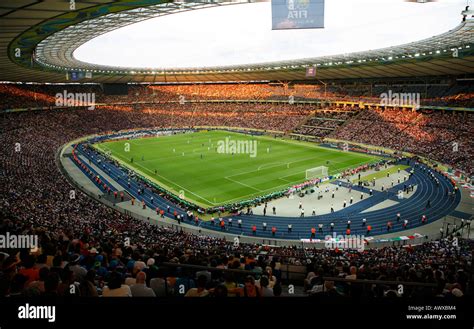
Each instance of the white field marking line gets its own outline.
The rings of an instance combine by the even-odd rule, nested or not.
[[[206,201],[210,204],[215,206],[220,204],[229,203],[235,200],[240,200],[248,196],[255,195],[257,193],[251,193],[246,195],[240,196],[236,198],[230,199],[217,203],[212,202],[201,196],[175,183],[162,175],[157,175],[164,179],[196,196]],[[264,190],[260,190],[260,193],[276,189],[282,186],[294,185],[296,183],[301,183],[303,180],[290,181],[283,179],[281,179],[288,182],[288,184],[283,184],[272,187]],[[225,178],[235,182],[241,183],[228,178],[257,171],[259,170],[252,170],[254,171],[245,172],[225,177]],[[317,148],[328,151],[327,149],[319,146],[306,145],[302,144],[301,145],[307,148]],[[364,161],[359,163],[350,165],[337,170],[342,170],[356,165],[369,162],[368,161]],[[289,144],[298,144],[295,142],[285,141],[279,140],[276,142],[281,142]],[[278,179],[294,175],[304,171],[300,171],[295,173],[278,178]],[[345,161],[341,161],[329,160],[336,163],[342,163]],[[144,169],[153,174],[155,174],[150,170],[140,165]],[[344,151],[330,150],[336,153],[341,153]],[[370,156],[372,161],[378,158],[374,156]],[[269,141],[269,139],[263,138],[262,139]],[[302,161],[302,160],[292,162],[292,163]],[[314,158],[314,157],[310,158],[304,160],[306,160]],[[356,153],[355,151],[350,153]],[[256,137],[261,137],[260,135]],[[250,188],[257,189],[252,187]],[[118,156],[122,157],[121,155]]]
[[[283,186],[286,187],[289,185],[293,185],[296,183],[300,183],[305,180],[298,179],[300,180],[288,180],[284,179],[284,178],[305,172],[307,170],[303,170],[303,171],[294,172],[294,173],[276,178],[284,181],[288,183],[275,186],[271,188],[263,190],[260,190],[260,192],[270,191],[271,190],[276,189]],[[337,171],[343,171],[344,169],[359,165],[359,164],[363,164],[369,162],[367,161],[363,161],[361,162],[337,169]],[[239,175],[255,172],[256,170],[252,171],[231,175],[224,178],[228,179],[234,181],[228,177],[240,176]],[[225,202],[229,202],[231,201],[240,199],[250,195],[255,195],[255,193],[251,193],[240,197],[228,200]],[[317,157],[310,157],[312,158],[308,158],[292,162],[290,162],[290,164],[292,163],[309,160]],[[336,163],[344,163],[344,161],[341,161],[329,160]],[[256,189],[256,188],[251,187],[251,188]]]
[[[251,136],[255,139],[262,141],[270,142],[276,144],[281,143],[286,144],[295,145],[309,149],[318,149],[337,154],[345,153],[346,151],[339,150],[322,147],[318,145],[308,144],[300,141],[286,140],[275,140],[270,137],[266,136]],[[230,135],[239,136],[243,135],[248,137],[248,135],[240,133],[229,132],[222,130],[220,134],[211,134],[210,136],[219,137],[215,135]],[[205,136],[199,135],[202,138],[193,139],[194,142],[199,141],[208,141],[210,137],[208,131]],[[374,160],[378,157],[357,153],[359,152],[350,152],[350,151],[346,153],[356,154],[370,158]],[[133,144],[145,138],[137,138],[137,139],[128,140]],[[190,134],[178,135],[185,140],[185,136],[189,135],[200,134],[197,132],[193,132],[195,133]],[[152,145],[163,141],[159,141],[151,143],[147,143],[147,145]],[[182,141],[177,141],[168,144],[175,144],[182,143]],[[156,139],[164,137],[162,136],[158,137],[151,137]],[[166,137],[175,137],[172,135],[170,136],[163,136]],[[333,161],[339,163],[341,162]],[[250,140],[253,138],[249,138]]]
[[[302,182],[305,180],[293,180],[293,181],[282,179],[283,180],[289,183],[285,184],[277,185],[276,186],[263,190],[261,190],[261,192],[272,191],[270,190],[275,190],[280,187],[287,187],[290,185],[294,185]],[[252,196],[257,194],[255,193],[249,193],[251,194],[243,195],[243,196],[232,199],[227,200],[228,203],[235,200],[239,200],[248,196]],[[343,169],[351,167],[353,166],[351,165],[341,169]],[[302,171],[295,173],[296,174],[301,172]],[[290,176],[294,175],[295,174],[291,174]],[[367,163],[365,162],[360,162],[363,163]],[[282,177],[286,177],[288,176],[284,176]],[[276,179],[280,179],[282,178],[278,178]]]
[[[166,146],[176,145],[179,144],[183,144],[188,145],[187,140],[188,142],[188,139],[178,140],[179,139],[172,141],[164,141],[160,140],[146,143],[139,145],[142,146],[146,146],[158,144],[167,144]],[[200,143],[204,142],[208,143],[209,138],[195,139],[193,137],[192,142],[196,143],[196,142]],[[134,140],[128,140],[135,144],[135,145],[139,142],[144,142],[140,139],[136,139]],[[156,139],[161,139],[158,137],[151,137],[151,138]],[[149,138],[148,138],[144,140],[149,140],[151,139]],[[193,143],[189,143],[189,145],[191,144]]]
[[[274,162],[269,164],[274,164],[276,165],[265,168],[266,169],[274,167],[281,165],[286,164],[286,165],[300,162],[310,160],[315,158],[319,158],[321,156],[312,156],[314,157],[306,158],[290,162]],[[248,171],[246,172],[242,172],[224,177],[227,178],[237,176],[254,172],[259,171],[262,166],[266,166],[268,164],[264,164],[259,166],[257,170]],[[170,157],[165,157],[153,159],[143,161],[140,163],[144,163],[149,161],[164,160],[174,158],[182,157],[182,155],[177,155]],[[344,169],[359,165],[360,164],[366,163],[369,161],[363,161],[361,162],[337,169],[337,171],[343,171]],[[291,174],[279,177],[276,179],[281,179],[287,181],[289,181],[284,179],[284,178],[295,175],[299,173],[306,172],[306,168],[305,170],[296,172]],[[343,163],[347,161],[345,161],[328,160],[334,163]],[[370,156],[370,160],[376,160],[378,157]],[[222,167],[226,166],[215,163]],[[318,148],[326,150],[325,148],[317,147]],[[231,179],[232,181],[237,182],[237,181]],[[104,146],[105,149],[109,147]],[[312,146],[307,146],[310,147]]]
[[[284,186],[292,185],[292,183],[297,183],[302,181],[300,180],[293,180],[293,181],[282,179],[283,180],[289,183],[287,184],[283,184],[279,185],[263,190],[261,190],[241,182],[232,179],[229,177],[232,177],[240,175],[255,172],[259,170],[254,170],[252,171],[246,172],[228,176],[224,177],[224,178],[242,185],[251,188],[260,192],[260,193],[263,192],[273,190],[279,187]],[[250,195],[254,195],[257,193],[251,193],[246,195],[232,199],[225,201],[228,202],[239,199]],[[297,162],[304,161],[315,158],[316,157],[310,157],[312,158],[308,158],[296,161],[289,163],[293,163]],[[301,172],[301,171],[285,176],[282,177],[285,177],[292,176]],[[282,164],[288,164],[283,162],[282,162]],[[281,178],[276,178],[279,179]]]
[[[158,176],[162,178],[166,181],[170,182],[171,184],[175,185],[184,190],[190,193],[207,202],[212,205],[216,205],[219,203],[216,203],[212,202],[196,193],[176,183],[171,180],[170,179],[158,174],[155,174]],[[152,174],[154,174],[152,171],[145,167],[137,163],[137,165],[138,165],[144,169]]]
[[[181,150],[179,151],[175,151],[176,155],[164,157],[157,157],[142,161],[139,162],[143,163],[155,161],[159,161],[177,158],[183,158],[183,154],[182,156],[183,151]],[[193,149],[192,153],[191,151],[184,151],[185,155],[186,157],[187,155],[185,154],[196,153]],[[205,150],[206,154],[207,154],[212,151],[209,151]]]
[[[318,156],[314,156],[309,158],[306,158],[290,162],[280,162],[280,164],[284,164],[286,165],[295,163],[309,160],[318,158],[322,157],[319,155]],[[257,170],[247,171],[248,172],[243,172],[228,176],[226,177],[232,177],[241,175],[256,172],[260,170],[258,168]],[[330,160],[336,163],[344,163],[344,161],[340,161]],[[283,176],[284,177],[285,177],[293,175],[294,174],[289,174],[291,175]],[[295,172],[295,174],[300,172],[302,171],[297,171],[299,172]],[[265,169],[272,168],[272,167],[267,167],[269,168],[265,168]],[[277,165],[273,166],[273,167],[277,167]],[[277,162],[272,162],[275,163]],[[366,162],[365,160],[364,162]]]
[[[184,137],[188,135],[172,135],[168,136],[162,136],[146,137],[131,139],[123,141],[110,141],[104,143],[130,143],[136,145],[143,146],[158,144],[166,144],[170,145],[177,144],[187,144],[188,139]],[[200,142],[204,141],[208,142],[209,137],[203,137],[201,138],[192,138],[193,142]],[[165,137],[175,137],[177,140],[168,140],[164,141],[163,138]],[[146,141],[146,143],[142,142]]]
[[[247,138],[250,140],[256,140],[278,144],[280,143],[288,144],[297,145],[312,149],[317,148],[327,151],[328,149],[322,147],[310,145],[302,144],[298,144],[298,142],[293,142],[281,140],[275,140],[267,138],[264,136],[252,136],[252,138]],[[202,144],[202,142],[208,143],[208,140],[214,138],[223,138],[224,134],[226,138],[229,135],[240,137],[238,136],[242,136],[249,137],[249,135],[238,133],[231,132],[221,131],[223,134],[200,135],[198,136],[202,138],[193,138],[191,142],[198,142]],[[145,140],[149,141],[151,139],[160,139],[159,141],[150,142],[143,144],[147,146],[165,142],[162,139],[164,137],[177,137],[172,135],[173,136],[165,136],[145,138],[139,138],[128,140],[131,144],[136,144],[141,141]],[[188,144],[183,141],[187,141],[186,134],[182,135],[178,135],[181,140],[173,141],[166,141],[168,145],[166,146],[170,146],[174,144]],[[338,152],[337,150],[328,150],[331,151]]]
[[[262,166],[265,166],[269,164],[278,164],[265,168],[266,169],[279,166],[280,165],[286,165],[299,162],[308,160],[316,158],[316,156],[312,156],[314,157],[306,158],[302,159],[291,162],[272,162],[261,165],[255,170],[245,171],[239,172],[235,174],[224,177],[227,178],[242,175],[243,175],[259,171]],[[219,163],[216,164],[218,165],[225,168],[225,169],[229,169],[226,166]],[[336,161],[333,162],[340,163],[342,162]],[[233,169],[236,170],[238,169]]]
[[[314,149],[314,148],[339,154],[343,152],[343,151],[324,148],[316,145],[308,145],[292,141],[280,140],[275,141],[264,137],[266,136],[254,136],[254,138],[260,139],[268,142],[279,143],[279,142],[287,144],[296,145],[302,146],[306,148]],[[140,162],[143,163],[150,161],[162,160],[171,159],[175,158],[182,157],[182,155],[175,155],[177,156],[163,157],[151,158],[151,159]],[[201,145],[203,140],[208,144],[209,135],[204,136],[200,135],[202,138],[193,139],[193,142],[201,143]],[[278,162],[279,164],[290,164],[311,159],[315,158],[314,157],[286,163],[282,162]],[[171,147],[172,144],[182,144],[184,141],[177,141],[172,143],[168,143],[167,147]],[[160,143],[164,142],[161,140],[156,142],[150,143],[146,143],[146,146]],[[262,164],[264,165],[259,166],[257,170],[260,170],[269,164]],[[139,139],[129,140],[134,144],[143,138]],[[195,151],[199,149],[194,149],[191,151],[184,151],[189,152],[196,153]],[[345,161],[339,161],[331,160],[336,163],[341,163]],[[184,135],[180,135],[179,138],[186,139]],[[239,133],[233,133],[229,132],[230,134],[235,135],[239,135]],[[279,165],[266,167],[266,169],[274,167]],[[250,173],[254,171],[250,171],[248,172],[243,172],[242,174]],[[230,175],[229,177],[235,176],[240,174]],[[162,137],[151,137],[157,139]],[[371,159],[376,159],[372,155]],[[181,149],[180,154],[184,153]],[[174,137],[172,136],[164,136],[167,137]],[[276,164],[276,162],[270,164]]]
[[[105,145],[101,145],[97,147],[100,148],[98,149],[102,148],[112,153],[114,152],[106,146]]]
[[[139,162],[143,163],[155,161],[160,161],[170,159],[178,158],[182,158],[184,156],[182,155],[183,151],[181,150],[179,151],[175,151],[176,155],[164,157],[159,156],[147,160],[141,161]],[[197,153],[194,151],[198,149],[195,149],[191,151],[193,152],[187,150],[183,152],[188,154],[191,153]],[[209,150],[205,150],[205,151],[207,154],[213,150],[207,151]],[[163,153],[165,153],[164,151]]]
[[[153,161],[166,159],[175,158],[182,158],[182,155],[175,155],[177,156],[162,158],[157,158],[153,160],[148,160],[142,161],[139,163],[144,163],[148,161]],[[245,183],[240,182],[230,179],[227,180],[240,184],[253,189],[257,191],[261,191],[260,190],[249,185],[243,184]],[[218,162],[212,162],[212,164],[220,167],[224,169],[224,170],[228,170],[228,168],[224,165],[223,165]],[[190,192],[190,193],[195,195],[209,202],[210,202],[210,201],[206,199],[198,194],[187,189],[185,190]],[[172,181],[161,175],[156,174],[159,176],[163,178],[171,183],[177,185],[175,186],[180,186],[180,185]],[[223,204],[221,203],[215,203],[211,202],[211,204],[214,205]],[[215,161],[212,159],[208,159],[210,160],[203,160],[206,161]],[[140,167],[145,168],[141,164]],[[149,172],[153,172],[151,171],[148,169]],[[137,164],[139,164],[138,161]]]
[[[320,145],[310,144],[309,142],[299,141],[287,140],[283,139],[275,140],[270,137],[266,136],[258,136],[263,140],[280,142],[282,143],[295,145],[307,148],[312,149],[316,148],[328,151],[332,151],[337,153],[340,152],[344,152],[340,150],[336,150],[324,147],[318,146]],[[355,152],[350,152],[353,153],[357,153]]]
[[[182,150],[175,152],[180,154],[178,154],[173,156],[165,157],[154,157],[150,159],[142,161],[141,162],[141,163],[145,163],[151,161],[164,160],[176,158],[181,157],[183,152],[188,153],[192,152],[193,153],[197,153],[194,151],[199,149],[197,148],[196,148],[192,150]],[[183,143],[183,141],[176,141],[174,142],[167,142],[163,149],[169,148],[173,148],[174,144],[178,145],[188,145],[187,143]],[[200,139],[193,139],[193,142],[197,142],[201,144],[203,144],[202,142],[208,143],[209,137],[208,139],[209,135],[208,137]],[[155,141],[157,142],[147,143],[139,146],[147,146],[161,143],[165,143],[162,141]],[[131,144],[135,144],[141,139],[135,139],[137,140],[129,140],[133,143]],[[209,152],[211,152],[207,150],[203,151]],[[162,154],[166,153],[168,152],[162,152]],[[160,138],[158,137],[151,137],[154,138]],[[212,137],[216,138],[216,135]],[[172,136],[166,136],[169,137],[174,137]]]
[[[345,169],[357,166],[368,162],[366,161],[360,161],[362,162],[355,163],[345,167],[339,168],[336,170],[330,170],[329,169],[328,174],[331,173],[344,171],[344,169]],[[286,177],[292,176],[301,173],[305,173],[307,169],[299,171],[298,171],[293,174],[291,174],[284,176],[278,177],[278,179],[282,179]],[[332,161],[338,163],[342,163],[345,161],[340,162]],[[312,168],[307,168],[310,169]]]
[[[282,179],[283,180],[289,183],[285,184],[277,185],[275,186],[264,190],[260,190],[260,193],[268,191],[275,190],[275,191],[280,187],[287,187],[290,185],[294,185],[302,182],[302,180],[293,180],[293,181]],[[231,203],[232,201],[239,200],[245,200],[244,198],[248,197],[249,196],[257,196],[257,193],[251,193],[236,198],[224,200],[223,203]],[[337,171],[346,169],[356,165],[361,164],[367,163],[367,161],[364,161],[362,162],[338,169],[339,170]],[[295,174],[291,174],[291,175],[284,176],[282,177],[286,177],[294,175]],[[295,173],[296,174],[301,172],[302,171]],[[231,177],[233,176],[228,176]],[[280,179],[282,178],[277,178]]]
[[[177,150],[176,155],[164,157],[159,156],[150,158],[147,157],[147,160],[140,161],[141,164],[151,162],[160,161],[177,158],[183,158],[182,151],[178,151]],[[188,151],[184,152],[189,154],[191,152],[186,152]],[[124,154],[123,156],[125,156]],[[123,155],[123,152],[122,153]]]
[[[195,193],[183,188],[185,190],[207,201],[211,204],[215,206],[228,203],[232,203],[232,201],[236,200],[240,201],[241,200],[245,200],[246,197],[251,196],[257,196],[257,193],[251,193],[244,195],[231,199],[227,199],[219,203],[214,203],[202,197]],[[302,182],[302,180],[295,180],[291,181],[283,179],[285,181],[289,183],[274,186],[270,188],[263,190],[258,190],[262,193],[268,191],[276,190],[280,187],[287,187],[290,185],[294,185]],[[367,163],[367,160],[359,163],[350,165],[349,166],[338,169],[338,171],[355,166],[359,164]],[[225,178],[231,181],[244,185],[245,184],[231,179],[228,178],[236,175],[225,177]],[[299,171],[299,172],[289,175],[282,177],[288,177],[304,171]],[[250,186],[246,186],[256,190],[258,189]],[[173,183],[171,180],[164,178],[167,180]],[[281,179],[280,177],[276,179]],[[179,186],[178,184],[175,185]],[[333,161],[339,163],[339,162]]]
[[[161,175],[157,174],[157,176],[158,176],[169,182],[194,195],[208,202],[209,204],[213,205],[217,205],[217,203],[214,203],[199,195],[180,185],[165,177]],[[144,169],[145,171],[149,172],[154,175],[154,172],[145,167],[144,167],[138,163],[135,163],[135,165],[137,165]],[[153,180],[154,179],[145,174],[144,176],[146,176],[151,179]],[[135,168],[136,171],[140,172],[140,170],[138,170]]]
[[[235,175],[231,175],[233,176],[228,176],[223,178],[226,179],[230,181],[241,185],[252,189],[261,192],[263,191],[252,186],[246,184],[239,181],[234,180],[228,177],[236,176]],[[217,203],[211,202],[208,200],[202,197],[197,194],[190,191],[190,193],[195,195],[198,196],[204,200],[208,201],[210,203],[215,206],[217,205],[221,205],[229,202],[229,200],[225,200],[221,202]],[[228,170],[228,168],[224,165],[218,162],[213,162],[213,165],[216,165],[226,170]],[[238,198],[230,199],[231,200],[239,199],[242,197],[236,197]],[[257,193],[249,193],[251,194],[246,194],[248,195],[252,195]],[[207,161],[211,161],[213,160],[209,160]],[[173,182],[169,180],[169,181],[173,183]],[[178,184],[175,185],[179,186]]]
[[[229,203],[231,201],[235,200],[240,199],[249,195],[254,195],[257,193],[252,193],[232,199],[224,201],[220,203],[216,203],[212,202],[196,193],[193,192],[186,188],[185,188],[169,179],[159,174],[156,174],[156,175],[173,184],[179,187],[193,195],[194,195],[206,201],[212,205],[214,206],[217,205],[225,203]],[[241,174],[232,175],[224,178],[228,180],[239,184],[253,189],[260,192],[268,191],[276,188],[282,186],[286,186],[286,184],[279,185],[265,190],[260,190],[246,184],[229,178],[230,177],[239,175],[244,173],[239,173]],[[154,174],[151,170],[145,167],[138,163],[134,164],[139,166],[148,172],[152,174]],[[125,156],[120,154],[119,154],[114,155],[124,159]],[[255,170],[248,172],[255,172]],[[224,167],[223,165],[220,166]],[[174,156],[177,157],[179,156]],[[147,160],[150,161],[152,160]],[[144,175],[147,176],[149,175]]]
[[[228,177],[232,177],[233,176],[228,176],[223,178],[226,179],[230,181],[241,185],[252,189],[257,191],[261,192],[263,191],[252,186],[246,184],[239,181],[234,180]],[[227,170],[228,168],[224,165],[221,164],[217,162],[213,162],[213,165],[217,165],[219,167],[223,168]],[[224,204],[228,202],[229,201],[222,201],[224,202],[216,203],[210,202],[213,204],[211,205],[215,205]],[[209,202],[210,201],[202,197],[201,198]],[[200,196],[199,195],[192,192],[191,193],[198,196]],[[232,199],[230,200],[234,200],[236,199]],[[180,186],[177,184],[176,184],[176,185]],[[256,193],[251,193],[254,194]]]
[[[237,200],[244,200],[248,196],[256,196],[259,194],[257,193],[251,193],[244,195],[231,199],[226,199],[219,203],[213,203],[211,202],[212,205],[220,205],[228,203],[232,203],[232,201]],[[274,190],[280,187],[286,187],[290,185],[301,182],[301,180],[298,180],[294,181],[286,181],[290,183],[286,184],[283,184],[272,187],[264,190],[260,190],[253,187],[247,185],[247,187],[260,191],[259,193],[270,191]],[[233,176],[227,176],[229,177],[225,177],[225,179],[244,185],[245,184],[228,178]],[[191,192],[192,194],[197,195],[197,194]],[[205,200],[207,199],[202,198]]]
[[[246,184],[239,181],[234,180],[228,177],[223,177],[228,180],[244,186],[250,188],[259,192],[262,192],[262,190],[258,189]]]
[[[283,184],[272,187],[264,190],[259,190],[261,191],[260,193],[268,191],[276,190],[280,187],[288,187],[289,185],[293,185],[296,183],[301,182],[301,180],[297,180],[299,181],[293,181],[287,184]],[[226,200],[225,203],[230,203],[235,200],[245,200],[244,198],[248,197],[249,196],[257,196],[257,193],[251,193],[235,198]]]
[[[300,183],[301,183],[305,180],[295,180],[291,181],[280,178],[276,179],[281,179],[288,182],[288,184],[283,184],[274,186],[274,187],[263,190],[260,191],[263,192],[267,192],[265,191],[275,190],[275,191],[280,187],[287,187],[290,185],[294,185]],[[231,199],[225,201],[226,203],[230,203],[235,200],[240,200],[248,196],[256,195],[256,193],[251,193],[237,198]],[[367,161],[363,161],[365,162],[362,162],[338,169],[338,171],[341,170],[360,164],[367,163]],[[284,176],[282,177],[286,177],[294,175],[295,174],[291,174],[291,175]],[[302,171],[295,173],[296,174],[301,172]]]
[[[183,134],[178,135],[174,135],[156,136],[144,138],[139,138],[128,140],[134,144],[137,142],[144,140],[149,141],[153,139],[157,139],[157,141],[153,141],[145,144],[150,145],[161,143],[174,144],[179,144],[184,142],[182,141],[186,141],[185,144],[187,144],[187,140],[191,139],[186,137],[191,135],[198,136],[198,138],[191,137],[192,142],[200,142],[204,141],[208,143],[209,139],[221,138],[220,134],[215,134],[207,132],[206,134],[201,134],[197,132],[193,133]],[[174,137],[176,139],[163,141],[163,138],[167,137],[171,138]],[[243,135],[243,134],[234,133],[234,134]],[[229,134],[232,134],[230,131]]]
[[[201,196],[180,185],[169,179],[161,175],[158,174],[156,175],[171,183],[188,192],[204,200],[212,205],[216,205],[216,204]],[[139,164],[136,164],[139,166],[152,174],[154,174],[152,171],[145,167]]]
[[[352,164],[350,165],[345,167],[339,168],[336,170],[332,170],[328,171],[328,174],[331,173],[344,171],[345,169],[357,166],[361,164],[363,164],[367,163],[367,161],[363,161],[358,163]],[[278,179],[282,179],[286,181],[284,178],[297,174],[302,173],[307,171],[305,170],[301,171],[300,171],[293,173],[295,174],[291,174],[279,177]],[[312,168],[307,168],[310,169]],[[339,163],[341,163],[340,161]]]
[[[264,167],[268,165],[271,165],[265,168],[267,169],[270,168],[283,164],[288,164],[284,162],[273,162],[271,163],[261,165],[257,168],[257,172],[258,171],[262,169],[262,167]],[[275,166],[271,166],[274,164],[276,164]]]
[[[293,181],[282,178],[278,178],[278,180],[280,180],[284,181],[288,183],[291,183]],[[292,175],[287,175],[290,176]]]
[[[278,142],[295,145],[308,148],[310,149],[314,149],[314,148],[327,151],[336,153],[337,154],[344,153],[357,154],[363,157],[367,157],[372,159],[374,160],[378,158],[377,156],[372,155],[364,154],[357,152],[348,151],[348,152],[341,150],[334,149],[323,147],[319,145],[307,144],[308,143],[302,141],[284,140],[278,140],[275,142]],[[271,141],[270,137],[264,136],[258,136],[263,140]]]

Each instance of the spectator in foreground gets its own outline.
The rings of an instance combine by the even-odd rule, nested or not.
[[[228,292],[227,287],[223,284],[219,284],[214,290],[214,297],[228,297]]]
[[[259,297],[262,295],[261,294],[258,287],[255,284],[255,279],[251,276],[247,276],[246,280],[245,281],[245,285],[243,289],[243,295],[246,297]]]
[[[272,297],[274,296],[273,289],[268,287],[269,283],[268,277],[264,276],[263,275],[260,279],[260,283],[261,295],[263,297]]]
[[[122,284],[122,277],[119,273],[115,272],[112,272],[107,286],[104,287],[103,292],[103,296],[106,297],[132,297],[131,291],[129,286]]]
[[[186,292],[185,297],[206,297],[209,295],[209,291],[206,288],[207,277],[204,275],[200,275],[197,280],[197,288],[193,288],[189,289],[187,293]]]
[[[98,297],[98,294],[97,289],[95,285],[94,279],[96,275],[96,271],[94,270],[89,270],[86,275],[85,279],[82,281],[80,286],[81,288],[81,297]]]
[[[138,272],[136,278],[136,283],[130,287],[131,293],[132,293],[132,297],[156,297],[155,293],[154,293],[153,289],[150,288],[146,286],[146,273],[142,271]]]

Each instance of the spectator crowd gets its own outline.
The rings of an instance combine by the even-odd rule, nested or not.
[[[426,156],[464,171],[469,175],[473,175],[474,145],[472,138],[474,131],[474,116],[467,112],[444,112],[432,110],[420,110],[416,111],[391,109],[375,109],[362,111],[355,117],[340,128],[334,131],[329,137],[349,141],[384,147]]]
[[[96,103],[111,104],[131,104],[139,102],[151,103],[214,100],[281,100],[288,101],[309,100],[363,102],[378,104],[381,100],[381,95],[390,91],[394,93],[414,93],[420,96],[421,105],[467,107],[474,107],[473,99],[474,93],[473,87],[469,85],[418,85],[361,84],[329,84],[325,86],[317,84],[261,83],[198,84],[140,85],[129,85],[127,95],[106,95],[99,85],[70,85],[16,84],[4,83],[0,85],[1,109],[48,107],[55,106],[56,100],[56,94],[66,92],[71,93],[94,93]]]
[[[154,113],[162,108],[104,107],[93,110],[79,109],[53,110],[4,114],[0,124],[0,234],[33,234],[39,236],[39,249],[31,252],[27,250],[3,249],[0,253],[0,296],[158,296],[228,296],[257,297],[278,296],[288,294],[283,288],[283,267],[291,263],[302,268],[306,278],[302,294],[316,295],[320,293],[338,296],[360,294],[382,296],[394,293],[390,287],[377,285],[363,292],[352,286],[321,279],[327,276],[354,279],[403,280],[422,283],[434,283],[434,288],[414,288],[406,291],[408,295],[434,295],[452,297],[469,293],[468,269],[472,261],[472,242],[460,240],[458,246],[447,240],[426,243],[420,246],[373,249],[362,251],[304,249],[300,247],[276,247],[254,244],[227,242],[222,239],[164,228],[123,215],[88,197],[72,187],[63,176],[56,165],[55,159],[58,149],[67,142],[83,136],[118,130],[199,123],[235,125],[247,123],[263,128],[281,129],[293,125],[292,121],[283,122],[287,111],[293,111],[298,118],[306,113],[304,108],[284,107],[272,108],[249,105],[240,109],[242,115],[247,110],[256,112],[242,122],[239,116],[232,120],[233,106],[217,105],[208,109],[190,106],[189,113],[173,122],[170,113]],[[441,113],[442,130],[465,121],[457,117],[444,120]],[[204,113],[217,114],[214,119]],[[434,122],[427,116],[427,124]]]

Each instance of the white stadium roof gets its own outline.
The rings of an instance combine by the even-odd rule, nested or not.
[[[474,22],[472,12],[461,14],[465,0],[441,0],[436,3],[408,3],[401,0],[377,0],[394,6],[372,7],[374,14],[361,18],[364,7],[336,11],[328,4],[326,9],[326,26],[325,30],[270,31],[269,13],[262,19],[237,17],[244,37],[239,41],[236,36],[240,31],[228,31],[227,47],[234,42],[234,49],[206,45],[221,28],[205,13],[261,8],[266,11],[267,3],[228,4],[217,1],[176,3],[165,3],[161,1],[139,0],[127,3],[100,0],[78,1],[76,10],[71,11],[67,3],[26,0],[16,1],[4,0],[0,5],[0,81],[67,82],[70,72],[82,72],[86,77],[80,82],[101,82],[114,83],[141,82],[145,83],[172,82],[298,80],[313,79],[305,76],[307,67],[317,67],[317,80],[334,79],[444,76],[465,76],[474,74]],[[134,46],[123,27],[140,28],[140,24],[162,24],[152,29],[157,39],[149,37],[151,42]],[[104,54],[105,62],[90,63],[94,59],[79,60],[80,52],[96,39],[107,38],[119,48],[109,48],[110,44],[96,45],[98,52]],[[204,38],[186,46],[187,32],[192,36],[192,29],[186,23],[186,17],[195,16],[208,32],[194,28]],[[176,24],[176,19],[185,30],[172,29],[165,24]],[[417,8],[426,8],[422,11],[411,9],[400,14],[395,8]],[[206,57],[200,45],[211,48],[210,57]],[[204,23],[207,19],[214,28],[211,33]],[[134,36],[141,40],[148,37],[135,31]],[[227,18],[229,28],[236,24],[234,20]],[[260,42],[251,41],[253,34]],[[375,0],[359,0],[367,4]],[[342,23],[349,25],[350,29],[344,29]],[[267,35],[274,36],[266,43]],[[140,60],[127,59],[129,55]],[[141,61],[154,60],[155,64]],[[386,22],[393,17],[393,24]],[[338,0],[326,0],[327,4]],[[415,13],[421,14],[417,21]],[[253,24],[263,27],[258,30]],[[339,19],[333,19],[334,12]]]
[[[406,2],[402,0],[325,0],[325,25],[323,29],[271,30],[271,2],[252,3],[236,6],[219,6],[203,10],[192,10],[178,14],[154,18],[117,29],[99,36],[85,43],[75,50],[74,57],[80,61],[101,65],[125,67],[167,69],[213,67],[218,66],[241,65],[338,55],[394,46],[425,39],[445,32],[457,26],[461,18],[460,14],[466,5],[466,0],[443,0],[427,3]]]

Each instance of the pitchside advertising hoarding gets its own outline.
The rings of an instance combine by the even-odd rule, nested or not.
[[[272,0],[272,29],[276,30],[283,29],[297,29],[320,28],[324,28],[324,0]]]

